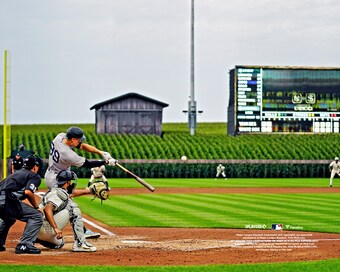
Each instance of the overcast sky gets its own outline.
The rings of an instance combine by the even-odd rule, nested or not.
[[[11,53],[11,122],[16,124],[65,123],[95,123],[95,112],[89,107],[101,102],[132,91],[168,104],[163,113],[163,122],[187,122],[187,117],[182,111],[187,109],[190,93],[190,20],[191,0],[0,0],[1,89],[3,93],[3,51],[7,48]],[[195,98],[199,110],[203,110],[203,114],[198,116],[198,122],[226,122],[229,85],[229,70],[238,65],[264,65],[321,66],[339,67],[340,21],[340,1],[336,0],[195,0]],[[3,109],[0,115],[3,125]],[[3,94],[0,98],[2,110]]]

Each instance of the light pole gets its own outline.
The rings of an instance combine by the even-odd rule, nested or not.
[[[195,99],[195,79],[194,74],[195,70],[194,63],[194,0],[191,0],[191,57],[190,88],[190,99],[188,105],[188,125],[190,129],[190,135],[194,135],[195,133],[196,126],[197,106]]]

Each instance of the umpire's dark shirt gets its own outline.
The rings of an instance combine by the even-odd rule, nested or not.
[[[14,197],[19,198],[17,199],[23,200],[27,197],[26,196],[24,192],[25,190],[29,190],[33,193],[37,190],[41,183],[41,178],[38,174],[24,168],[8,176],[7,178],[0,182],[0,190],[5,190],[7,195],[10,194]]]
[[[23,164],[23,159],[21,157],[18,159],[15,157],[12,162],[13,167],[14,165],[14,170],[20,170],[22,168]]]

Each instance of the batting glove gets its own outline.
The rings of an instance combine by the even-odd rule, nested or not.
[[[103,151],[102,154],[102,156],[104,160],[109,160],[113,158],[111,156],[110,153]]]
[[[111,158],[108,160],[108,164],[112,166],[115,166],[118,161],[115,159]]]

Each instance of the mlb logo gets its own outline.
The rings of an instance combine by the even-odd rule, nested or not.
[[[272,230],[282,230],[283,229],[283,225],[281,224],[272,224]]]

